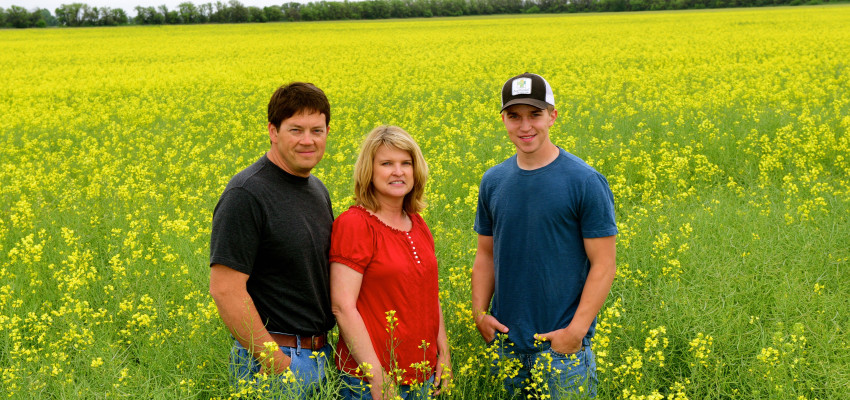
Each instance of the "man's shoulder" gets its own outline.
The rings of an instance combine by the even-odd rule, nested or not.
[[[516,153],[514,155],[495,165],[486,170],[482,178],[484,180],[492,179],[496,179],[500,177],[510,173],[517,168],[516,159]]]
[[[561,153],[558,158],[557,168],[561,170],[560,173],[567,174],[564,176],[569,176],[581,179],[586,179],[592,176],[603,176],[597,170],[581,158],[561,148]]]
[[[325,196],[329,197],[329,192],[327,188],[321,180],[321,179],[312,174],[308,178],[308,185],[312,188],[321,192]]]
[[[258,180],[263,180],[260,176],[267,166],[268,161],[266,157],[263,156],[255,162],[239,172],[232,177],[227,185],[225,191],[235,188],[240,188],[247,189]]]

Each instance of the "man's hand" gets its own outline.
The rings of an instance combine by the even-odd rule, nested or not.
[[[556,330],[546,333],[535,334],[535,339],[542,341],[549,341],[553,351],[567,355],[578,352],[581,348],[582,344],[582,340],[585,335],[578,332],[573,332],[568,328]]]
[[[509,331],[508,327],[500,323],[496,318],[491,315],[482,313],[474,319],[476,326],[484,340],[488,343],[494,340],[497,331],[505,334]]]

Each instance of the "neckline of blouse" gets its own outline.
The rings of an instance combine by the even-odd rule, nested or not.
[[[360,205],[352,206],[358,209],[377,222],[381,225],[391,230],[399,233],[408,234],[412,232],[415,225],[414,218],[408,214],[411,221],[411,229],[408,231],[402,230],[391,226],[387,224],[383,221],[376,215],[364,207]]]

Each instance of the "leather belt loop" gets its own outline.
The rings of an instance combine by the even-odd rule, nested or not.
[[[296,343],[295,352],[296,356],[300,356],[301,354],[301,336],[299,335],[295,335]]]

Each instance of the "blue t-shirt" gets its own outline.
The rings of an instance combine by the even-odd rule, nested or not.
[[[509,328],[509,338],[515,345],[514,351],[525,353],[536,352],[533,335],[564,328],[569,324],[577,309],[590,266],[582,239],[617,235],[613,196],[605,177],[579,158],[560,148],[560,155],[550,164],[534,170],[524,170],[518,167],[515,155],[490,169],[483,176],[480,188],[474,230],[481,235],[494,237],[495,290],[491,305],[491,314]],[[591,338],[595,331],[595,318],[586,337]]]

